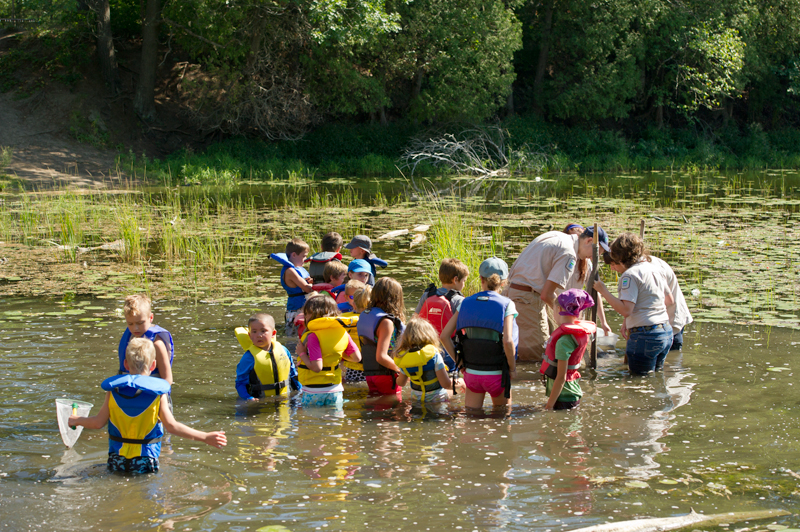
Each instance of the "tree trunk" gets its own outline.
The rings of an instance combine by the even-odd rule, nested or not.
[[[507,98],[506,105],[506,113],[508,117],[514,115],[514,99],[513,84]]]
[[[552,23],[555,0],[549,0],[545,8],[545,12],[541,36],[540,49],[534,84],[534,102],[537,112],[542,113],[542,101],[543,83],[548,59],[549,51],[550,37],[552,29]]]
[[[111,17],[109,0],[95,0],[93,7],[96,13],[98,34],[97,37],[97,51],[103,77],[106,83],[112,97],[118,94],[120,87],[117,65],[111,28]]]
[[[150,121],[156,119],[156,111],[154,98],[158,48],[158,30],[161,7],[160,0],[147,0],[142,30],[142,57],[140,67],[140,74],[134,100],[134,109],[143,120]]]

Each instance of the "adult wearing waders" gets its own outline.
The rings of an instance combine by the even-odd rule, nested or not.
[[[592,270],[591,262],[593,241],[593,228],[587,228],[579,235],[569,234],[559,231],[552,231],[542,234],[531,242],[514,262],[509,277],[508,297],[515,303],[518,313],[519,340],[518,357],[519,361],[541,362],[550,333],[548,307],[552,308],[555,299],[564,289],[583,288]],[[598,237],[601,248],[609,252],[608,238],[604,230],[600,227]],[[610,332],[603,312],[598,307],[598,320],[605,331]]]

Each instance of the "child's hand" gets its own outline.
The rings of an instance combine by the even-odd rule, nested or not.
[[[252,397],[251,396],[248,400],[248,402],[253,402],[258,401],[258,398]]]
[[[68,426],[73,427],[78,426],[77,421],[79,418],[80,420],[79,416],[73,415],[71,415],[68,420]]]
[[[605,333],[607,337],[612,331],[612,330],[608,324],[607,323],[603,323],[601,326],[602,329]]]
[[[204,441],[207,444],[219,448],[226,446],[227,440],[224,431],[217,431],[215,432],[211,432],[206,434]]]
[[[466,393],[466,386],[464,382],[460,379],[456,379],[455,382],[455,386],[457,393],[464,394]]]

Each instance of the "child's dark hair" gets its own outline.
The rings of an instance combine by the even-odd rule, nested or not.
[[[334,317],[340,314],[338,307],[334,299],[325,294],[312,297],[307,300],[303,307],[303,311],[305,323],[308,324],[315,319],[325,317]]]
[[[399,282],[390,277],[382,277],[376,281],[371,293],[370,300],[371,306],[379,308],[385,312],[393,315],[401,320],[405,324],[405,310],[402,287]]]
[[[285,253],[289,258],[292,253],[298,254],[310,251],[309,245],[303,240],[298,238],[294,238],[286,244]]]
[[[464,263],[457,259],[451,258],[447,258],[442,261],[439,268],[438,277],[440,282],[449,284],[453,282],[454,278],[458,277],[461,281],[467,278],[469,274],[469,269]]]
[[[329,232],[323,236],[321,243],[322,251],[327,252],[337,252],[343,245],[343,238],[339,233],[335,232]]]
[[[275,322],[274,317],[269,314],[265,313],[256,313],[251,315],[248,321],[248,327],[254,322],[261,321],[267,324],[267,326],[274,330],[275,328]]]

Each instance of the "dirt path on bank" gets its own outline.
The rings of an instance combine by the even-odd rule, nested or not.
[[[67,92],[41,93],[23,100],[15,99],[14,92],[0,93],[0,146],[10,147],[12,151],[12,162],[3,172],[26,183],[26,188],[50,188],[57,187],[106,188],[119,186],[124,177],[116,168],[115,155],[78,142],[69,137],[68,127],[70,110],[78,96]]]

